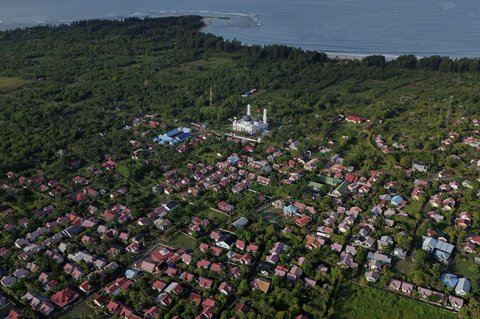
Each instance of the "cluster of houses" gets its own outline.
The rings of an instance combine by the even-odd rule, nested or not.
[[[128,231],[116,229],[116,226],[128,223],[134,223],[143,227],[155,222],[162,217],[166,217],[169,211],[174,210],[178,204],[174,201],[166,201],[145,216],[138,218],[134,217],[131,210],[124,205],[116,204],[112,208],[101,211],[90,203],[96,196],[104,196],[106,192],[93,192],[93,188],[82,188],[82,191],[73,192],[74,196],[67,196],[74,202],[82,206],[86,213],[82,214],[71,212],[58,216],[58,210],[51,204],[33,212],[34,215],[46,221],[43,225],[31,230],[29,218],[20,218],[14,223],[3,225],[3,232],[8,232],[14,234],[26,234],[16,238],[13,247],[0,247],[0,257],[7,258],[14,253],[25,267],[12,270],[10,274],[2,270],[1,285],[7,288],[12,287],[18,280],[37,280],[44,291],[28,291],[21,299],[35,311],[43,315],[48,316],[58,309],[64,311],[98,288],[89,279],[94,273],[102,278],[107,278],[116,272],[120,265],[112,260],[123,251],[131,253],[137,253],[142,249],[143,241],[143,235],[130,235]],[[36,262],[36,256],[41,254],[52,263],[59,264],[67,278],[71,278],[70,286],[57,291],[58,287],[65,287],[65,282],[59,281],[59,273],[41,272],[40,267]],[[101,255],[92,252],[87,249],[102,241],[110,241],[110,239],[123,244],[115,245]],[[127,289],[125,282],[115,282],[106,289],[114,295],[123,289]],[[90,184],[89,178],[77,176],[72,179],[73,185],[83,186]],[[106,171],[114,170],[116,166],[110,158],[101,168]],[[37,184],[20,178],[18,182],[23,187],[35,188]],[[120,196],[125,188],[121,188],[114,193]],[[79,245],[84,248],[80,250],[72,250],[72,248]],[[78,194],[86,195],[81,200]],[[8,175],[12,178],[16,178],[13,173]],[[115,195],[109,197],[115,200]],[[12,315],[19,310],[13,310]]]
[[[21,298],[22,302],[38,313],[47,316],[58,310],[65,311],[92,293],[94,304],[109,314],[127,319],[142,318],[156,318],[162,310],[172,307],[183,297],[201,308],[196,318],[209,319],[218,315],[222,309],[216,293],[231,296],[237,289],[233,280],[244,278],[246,270],[252,275],[249,287],[266,294],[272,289],[272,276],[277,276],[289,282],[301,282],[308,287],[315,287],[321,281],[308,277],[303,268],[306,260],[303,256],[290,262],[286,257],[297,248],[284,239],[262,248],[253,238],[243,239],[238,230],[246,230],[252,219],[236,215],[236,202],[224,194],[254,191],[257,206],[273,207],[284,220],[283,235],[295,232],[304,236],[301,246],[311,250],[327,247],[334,257],[335,263],[315,265],[317,272],[326,274],[333,265],[356,273],[360,269],[367,282],[377,284],[390,266],[409,255],[410,245],[401,244],[401,239],[416,236],[410,232],[416,220],[405,209],[410,202],[425,200],[429,211],[423,216],[436,223],[450,223],[446,214],[454,214],[452,221],[454,229],[470,232],[474,224],[472,213],[466,210],[457,211],[462,199],[461,192],[476,187],[470,180],[444,180],[430,197],[431,180],[412,177],[429,173],[430,165],[414,160],[411,168],[403,171],[413,182],[410,189],[400,191],[397,181],[390,180],[387,173],[375,170],[361,171],[347,165],[340,154],[328,155],[335,142],[298,155],[299,141],[291,139],[282,147],[269,146],[259,153],[255,142],[246,142],[238,153],[218,154],[218,159],[209,163],[187,163],[185,167],[160,166],[163,176],[151,189],[152,194],[163,199],[158,206],[138,212],[121,203],[130,190],[128,186],[116,186],[112,192],[91,186],[95,178],[117,171],[117,162],[108,154],[99,166],[87,169],[91,176],[75,175],[70,191],[59,182],[40,176],[31,179],[9,172],[7,176],[10,182],[1,186],[4,191],[13,192],[21,186],[51,197],[59,195],[71,200],[79,210],[64,213],[53,205],[46,205],[31,212],[40,223],[33,223],[23,216],[3,225],[3,231],[15,237],[11,246],[0,247],[0,258],[9,258],[13,253],[19,260],[15,269],[1,269],[0,285],[11,289],[18,281],[37,280],[41,291],[28,290]],[[193,201],[204,192],[213,192],[224,198],[212,204],[212,208],[232,217],[227,229],[220,229],[206,217],[193,216],[181,231],[200,239],[193,249],[180,249],[161,244],[151,247],[147,232],[165,233],[177,221],[170,216],[181,207],[180,199]],[[427,287],[417,287],[409,282],[393,279],[388,286],[390,290],[438,304],[458,311],[465,303],[460,297],[470,294],[470,280],[445,273],[440,280],[454,290],[456,296],[448,296]],[[323,189],[335,207],[328,211],[320,211],[313,205],[306,204],[309,200],[277,199],[272,201],[256,189],[264,187],[295,184],[307,175],[315,177],[308,184],[312,200],[321,196]],[[141,272],[151,274],[151,291],[156,305],[140,310],[119,301],[114,297],[133,289]],[[445,265],[452,261],[456,249],[441,232],[429,229],[419,248],[428,252]],[[191,128],[180,127],[155,138],[154,142],[163,145],[175,145],[181,153],[210,135],[206,130],[198,137],[191,137]],[[59,266],[68,281],[61,283],[58,274],[41,270],[35,258],[40,254]],[[480,242],[480,235],[469,233],[459,252],[476,255]],[[135,119],[133,126],[145,125],[151,129],[166,127],[152,117]],[[403,145],[389,146],[380,135],[374,140],[384,153],[402,149]],[[123,266],[117,258],[125,253],[136,259],[124,272],[119,273]],[[140,161],[146,158],[140,143],[134,140],[130,144],[137,149],[133,158]],[[373,189],[380,189],[381,193],[371,197],[371,207],[364,207],[356,201],[371,195]],[[447,148],[458,140],[459,135],[451,131],[440,147]],[[235,310],[246,312],[250,307],[239,297],[234,303]],[[349,115],[344,120],[355,124],[369,122],[365,118]],[[478,136],[463,138],[463,143],[477,148]],[[96,250],[96,245],[114,243],[104,253]],[[243,124],[261,125],[250,118],[245,118]],[[108,209],[98,209],[98,202],[108,202]],[[6,216],[15,215],[13,209],[6,209],[1,214]],[[107,280],[100,285],[93,282],[93,276]],[[71,170],[80,168],[81,161],[69,164]],[[360,261],[359,250],[366,250],[366,257]],[[138,227],[141,231],[132,233],[129,226]],[[239,143],[240,139],[228,137],[228,141]],[[259,219],[267,209],[258,209]],[[438,178],[443,179],[446,172],[442,171]]]
[[[235,286],[227,281],[217,282],[216,278],[220,273],[227,274],[229,278],[237,279],[242,276],[241,266],[251,264],[259,250],[259,246],[253,242],[249,243],[244,240],[239,239],[233,234],[220,230],[214,230],[209,233],[208,240],[200,242],[197,253],[191,250],[177,249],[160,245],[156,247],[146,256],[134,264],[135,270],[151,273],[162,280],[153,280],[151,284],[153,289],[157,295],[155,299],[160,305],[154,309],[150,308],[145,310],[144,316],[158,314],[159,307],[165,307],[172,306],[179,300],[179,296],[184,296],[187,291],[187,297],[190,301],[203,307],[197,318],[212,318],[217,312],[218,301],[212,292],[216,291],[227,296],[232,294],[235,290]],[[106,291],[121,291],[129,288],[136,278],[133,278],[126,287],[122,288],[116,281],[103,289]],[[126,306],[111,308],[111,300],[103,298],[103,303],[98,302],[99,307],[105,307],[109,312],[118,314],[120,308]],[[248,308],[240,299],[237,303],[242,305],[243,312]],[[203,291],[211,292],[212,296],[205,298]],[[117,280],[126,281],[121,278]]]
[[[427,288],[421,287],[417,287],[413,284],[408,282],[394,279],[389,282],[388,288],[393,291],[398,292],[413,297],[417,297],[423,300],[439,305],[444,306],[449,309],[455,310],[459,310],[463,307],[464,303],[464,299],[454,296],[450,295],[446,295],[440,292],[435,291]]]

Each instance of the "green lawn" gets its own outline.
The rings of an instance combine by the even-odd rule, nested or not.
[[[110,317],[106,315],[102,315],[99,311],[98,313],[98,309],[94,309],[87,304],[87,302],[91,297],[88,298],[75,305],[71,310],[66,313],[58,315],[57,318],[64,319],[77,319],[82,318],[82,316],[95,314],[97,319],[98,318],[106,318]]]
[[[192,249],[197,246],[196,245],[196,240],[195,240],[188,236],[182,233],[178,233],[178,234],[168,241],[168,245],[175,247],[188,249]]]
[[[418,200],[420,201],[413,200],[405,207],[405,210],[409,215],[414,216],[420,213],[422,208],[423,202],[424,201]]]
[[[475,280],[480,278],[480,265],[476,264],[473,259],[475,257],[472,255],[462,255],[457,253],[454,260],[452,272],[456,274],[460,277],[464,276],[471,280]]]
[[[409,257],[404,259],[400,259],[394,264],[393,269],[394,270],[404,274],[408,276],[410,276],[413,274],[413,270],[414,266],[412,261],[412,257],[411,256]]]
[[[283,210],[281,209],[276,208],[272,206],[269,206],[260,213],[262,217],[266,222],[271,223],[276,223],[280,221],[283,217]]]
[[[341,284],[335,297],[334,308],[335,313],[333,318],[340,319],[441,319],[455,319],[456,315],[436,307],[404,297],[398,296],[381,290],[376,288],[366,287],[361,287],[349,282],[346,282]]]
[[[11,89],[18,88],[28,82],[15,77],[1,77],[0,75],[0,89]]]
[[[222,224],[229,221],[230,217],[227,215],[211,209],[209,208],[198,213],[198,215],[204,218],[207,218],[213,222],[217,224]]]

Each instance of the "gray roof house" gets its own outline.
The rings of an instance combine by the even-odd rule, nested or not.
[[[218,246],[227,249],[231,249],[233,246],[236,240],[236,237],[230,234],[223,234],[219,239],[216,244]]]
[[[423,172],[427,172],[430,166],[425,163],[420,161],[414,161],[412,164],[412,169],[415,171]]]
[[[246,226],[248,223],[249,222],[247,218],[246,217],[242,217],[240,218],[234,222],[233,221],[233,226],[238,229],[240,229]]]
[[[381,274],[379,271],[375,270],[373,271],[369,271],[365,273],[365,277],[368,282],[375,282],[380,278]]]
[[[386,255],[376,252],[377,253],[370,252],[367,254],[367,258],[370,260],[378,261],[382,263],[383,264],[390,264],[391,262],[391,258]]]
[[[463,296],[469,293],[471,285],[468,279],[466,278],[462,278],[460,279],[459,279],[457,284],[455,288],[455,294],[461,296]]]
[[[394,251],[394,256],[401,258],[405,258],[407,254],[407,251],[401,248],[395,248]]]
[[[1,285],[5,287],[9,287],[13,285],[15,283],[16,279],[15,277],[9,276],[4,276],[0,281]]]
[[[437,258],[438,259],[443,262],[447,262],[450,257],[454,247],[453,245],[441,240],[436,239],[431,237],[423,237],[424,240],[422,244],[422,249],[434,254]]]

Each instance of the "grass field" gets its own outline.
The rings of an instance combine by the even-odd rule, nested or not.
[[[198,215],[204,218],[207,218],[217,224],[222,224],[226,222],[231,218],[227,215],[211,209],[209,208],[198,213]]]
[[[412,261],[412,257],[410,255],[409,257],[404,259],[400,259],[395,263],[393,268],[394,270],[402,273],[408,276],[410,276],[413,274],[413,270],[414,266]]]
[[[455,319],[456,315],[436,307],[404,297],[398,296],[375,288],[367,287],[361,287],[349,282],[343,282],[340,286],[335,298],[334,307],[335,313],[333,318],[340,319],[441,319]]]
[[[422,209],[423,201],[419,201],[413,200],[405,207],[405,210],[409,215],[414,216],[419,213],[420,213]]]
[[[181,65],[182,68],[188,71],[193,71],[200,67],[201,68],[205,68],[210,69],[218,67],[232,66],[235,64],[234,63],[230,57],[214,56],[216,57],[210,57],[207,59],[198,60],[190,62],[185,63]]]
[[[188,236],[182,233],[178,233],[177,235],[173,237],[169,242],[168,240],[168,245],[175,247],[189,249],[193,249],[196,245],[196,240],[195,240]]]
[[[464,256],[458,253],[457,253],[454,260],[452,272],[462,276],[464,276],[471,280],[476,280],[480,278],[480,265],[476,264],[473,259],[473,256]]]
[[[96,314],[96,318],[108,318],[109,316],[101,314],[97,312],[87,304],[87,302],[91,297],[88,298],[75,305],[69,312],[62,314],[58,315],[57,317],[61,319],[76,319],[81,318],[82,315],[91,314]]]
[[[0,89],[14,89],[19,87],[28,82],[15,77],[1,77],[0,75]]]

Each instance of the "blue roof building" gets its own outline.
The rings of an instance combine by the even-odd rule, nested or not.
[[[177,129],[174,129],[170,131],[165,134],[166,136],[173,137],[179,134],[180,133],[182,132]]]
[[[129,279],[133,279],[137,277],[138,276],[140,272],[138,270],[132,269],[127,269],[125,272],[125,277]]]
[[[448,262],[449,258],[450,258],[451,254],[437,249],[436,251],[435,249],[434,255],[439,261],[444,262]]]
[[[400,204],[404,201],[403,200],[402,196],[398,195],[394,196],[391,200],[390,203],[396,206],[402,205]]]
[[[153,141],[158,143],[164,145],[171,141],[172,140],[173,140],[172,138],[166,135],[159,135],[159,136],[153,139]]]
[[[191,137],[191,129],[189,128],[183,127],[179,127],[177,128],[172,130],[164,134],[154,138],[153,141],[161,145],[175,145]]]
[[[232,164],[236,164],[239,160],[240,162],[240,158],[237,156],[231,156],[226,159]]]
[[[301,215],[298,212],[299,208],[293,205],[288,205],[283,208],[284,213],[290,216],[292,216]]]
[[[457,287],[456,286],[459,280],[458,279],[456,275],[447,273],[445,273],[441,275],[441,281],[447,286],[451,288]]]
[[[177,137],[175,137],[179,140],[177,141],[182,141],[186,139],[190,138],[190,134],[188,133],[183,133],[181,134]]]

